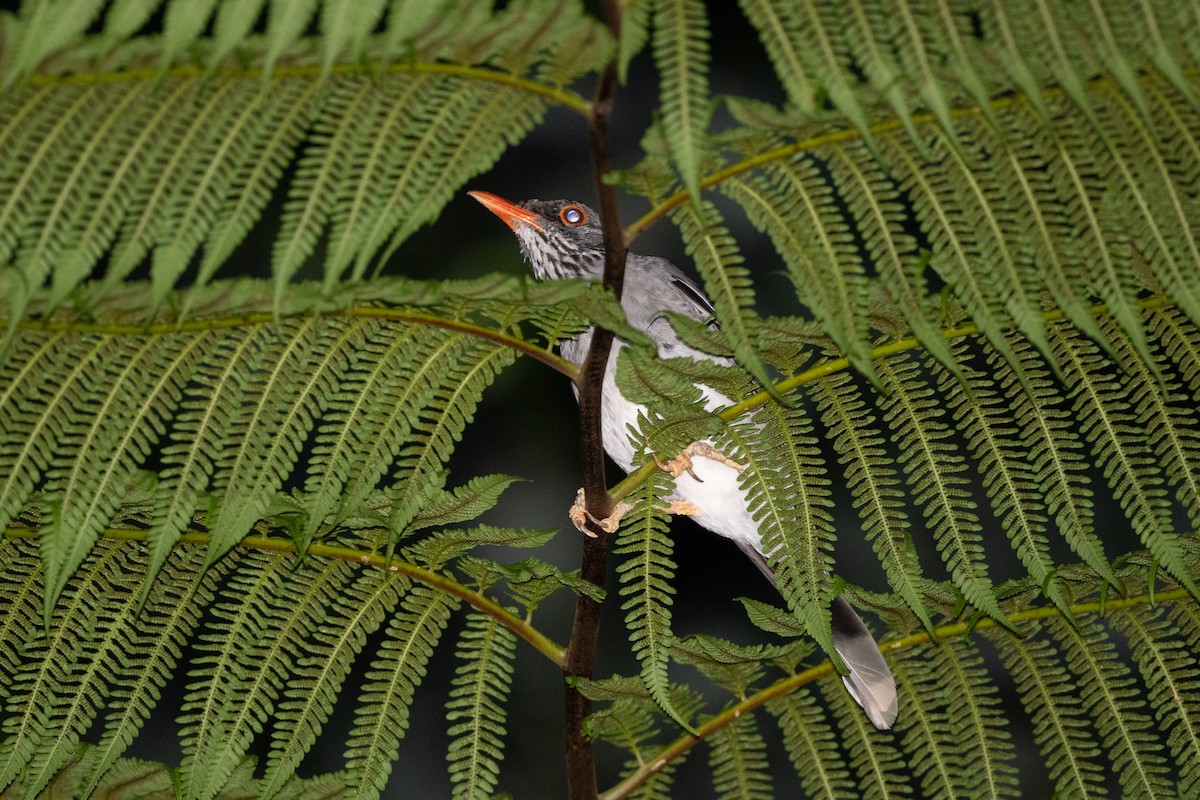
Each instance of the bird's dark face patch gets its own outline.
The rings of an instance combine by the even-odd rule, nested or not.
[[[516,205],[537,215],[538,226],[522,225],[515,229],[522,251],[529,262],[536,277],[540,279],[575,278],[598,280],[603,276],[604,258],[603,237],[598,216],[593,210],[582,204],[564,200],[549,201],[527,200]]]

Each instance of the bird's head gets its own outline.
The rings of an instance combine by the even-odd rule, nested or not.
[[[495,214],[511,228],[516,235],[521,249],[538,279],[572,278],[601,279],[604,268],[604,246],[599,214],[581,203],[567,200],[546,201],[528,200],[514,203],[487,192],[471,191],[470,195]]]

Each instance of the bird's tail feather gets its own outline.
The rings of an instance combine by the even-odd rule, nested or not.
[[[838,595],[831,604],[831,622],[833,645],[850,671],[842,680],[853,698],[864,710],[871,722],[880,730],[890,729],[898,716],[898,695],[893,675],[870,631],[854,609],[846,600]],[[765,557],[750,544],[738,542],[740,548],[745,552],[768,579],[775,583],[774,575]]]
[[[850,670],[842,679],[851,696],[864,710],[871,722],[880,730],[891,729],[898,713],[898,697],[894,677],[875,640],[857,613],[841,596],[834,598],[831,608],[833,645]]]

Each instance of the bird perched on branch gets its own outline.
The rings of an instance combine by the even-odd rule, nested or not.
[[[599,216],[584,204],[568,200],[511,202],[483,191],[468,193],[504,221],[517,236],[521,250],[538,279],[580,278],[600,281],[604,268],[604,245]],[[695,442],[666,466],[675,478],[675,493],[667,498],[671,512],[690,515],[703,527],[733,540],[769,578],[775,580],[763,550],[758,524],[752,517],[747,496],[737,480],[743,467],[714,448],[709,442]],[[695,349],[680,339],[664,314],[671,311],[701,321],[713,319],[713,307],[699,285],[665,259],[628,253],[621,304],[630,325],[648,335],[662,357],[687,357],[727,364],[733,363]],[[833,645],[850,671],[842,677],[846,687],[877,728],[889,729],[896,720],[898,705],[895,681],[872,635],[854,609],[838,595],[830,606]],[[602,432],[606,453],[625,471],[635,470],[635,448],[628,435],[643,407],[624,398],[615,381],[617,358],[625,344],[617,339],[611,352],[602,389]],[[561,356],[578,366],[585,359],[591,340],[591,329],[560,344]],[[731,400],[712,388],[700,384],[709,411],[731,404]],[[571,515],[580,529],[584,512],[580,501]],[[599,521],[606,530],[616,530],[616,519]]]

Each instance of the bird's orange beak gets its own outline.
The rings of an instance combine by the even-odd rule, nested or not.
[[[527,224],[544,231],[537,214],[491,193],[480,191],[469,191],[467,193],[504,221],[512,230],[516,231],[519,224]]]

